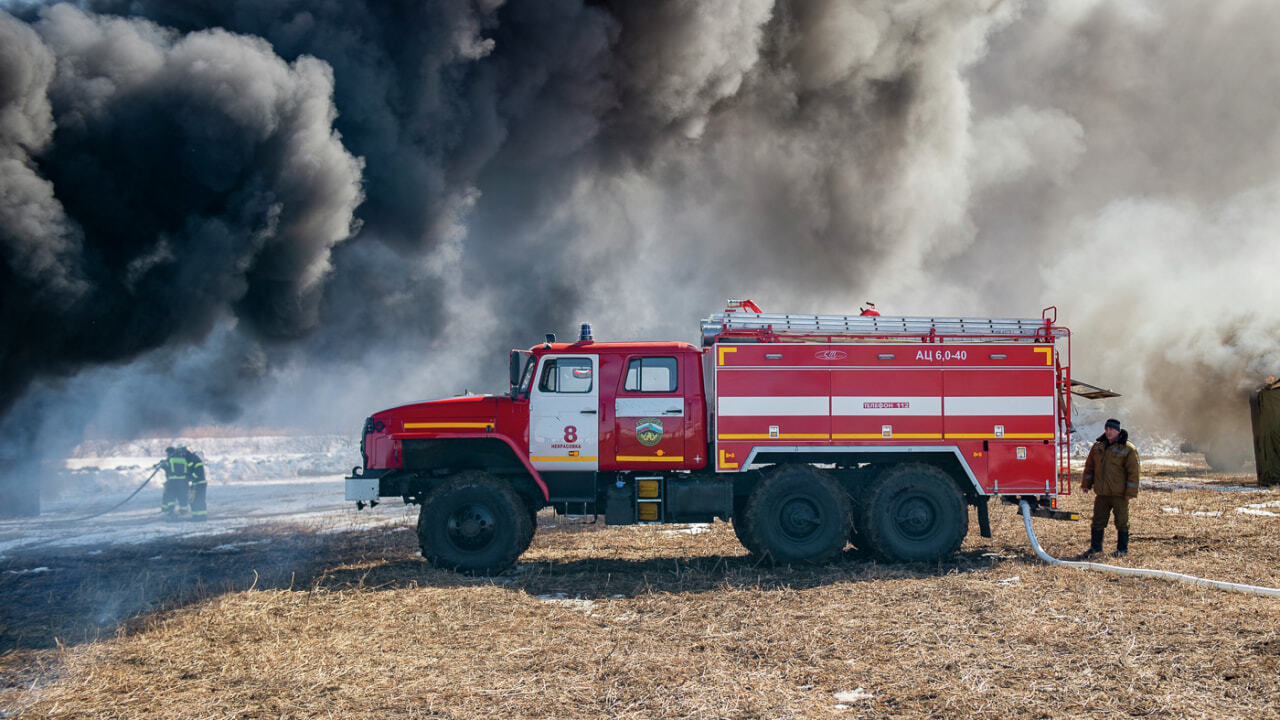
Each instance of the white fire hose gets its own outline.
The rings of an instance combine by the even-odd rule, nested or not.
[[[1227,591],[1271,597],[1280,597],[1280,588],[1273,588],[1205,579],[1174,572],[1140,568],[1133,568],[1080,561],[1066,561],[1055,558],[1047,554],[1038,542],[1031,523],[1031,509],[1028,503],[1024,500],[1019,503],[1029,541],[1037,555],[1047,564],[1066,566],[1130,576],[1152,577],[1184,582],[1204,587]]]

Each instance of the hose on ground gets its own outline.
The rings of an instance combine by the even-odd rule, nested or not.
[[[127,497],[122,501],[106,509],[96,513],[72,519],[53,522],[44,527],[54,527],[72,524],[104,515],[121,507],[135,497],[142,489],[146,487],[159,470],[158,465],[149,476]],[[19,552],[51,543],[62,538],[56,536],[23,544],[9,549],[9,552]]]
[[[148,485],[152,478],[156,475],[160,468],[158,465],[147,478],[126,498],[117,504],[99,512],[66,521],[67,522],[80,522],[89,519],[95,518],[113,511],[119,508],[128,502],[140,492],[144,488]]]
[[[1025,500],[1019,503],[1029,541],[1037,555],[1047,564],[1065,566],[1129,576],[1161,578],[1226,591],[1272,597],[1280,597],[1280,588],[1274,588],[1206,579],[1174,572],[1142,568],[1134,568],[1081,561],[1068,561],[1055,558],[1047,554],[1038,542],[1031,523],[1031,508]]]

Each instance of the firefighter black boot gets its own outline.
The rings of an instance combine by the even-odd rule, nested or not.
[[[1103,544],[1105,529],[1091,529],[1091,539],[1089,549],[1082,553],[1081,558],[1089,558],[1095,556],[1103,551]]]
[[[1118,531],[1117,548],[1114,554],[1115,557],[1125,557],[1128,553],[1128,549],[1130,534],[1128,531]]]

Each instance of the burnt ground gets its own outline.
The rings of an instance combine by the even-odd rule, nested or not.
[[[431,569],[420,559],[409,527],[337,532],[284,524],[259,526],[230,534],[92,549],[38,548],[0,560],[0,713],[12,717],[404,717],[975,717],[1265,717],[1280,705],[1280,602],[1162,581],[1125,578],[1041,565],[1031,552],[1014,509],[993,507],[994,539],[978,538],[976,523],[957,557],[929,566],[883,565],[851,548],[840,562],[820,567],[771,567],[746,554],[724,522],[706,528],[605,526],[543,514],[534,544],[515,569],[495,578],[471,578]],[[1280,491],[1230,489],[1253,483],[1246,476],[1215,476],[1198,467],[1152,465],[1134,513],[1133,554],[1122,563],[1241,582],[1280,586]],[[1072,556],[1088,541],[1086,525],[1037,519],[1037,532],[1050,554]],[[1075,495],[1065,505],[1085,510],[1090,499]]]

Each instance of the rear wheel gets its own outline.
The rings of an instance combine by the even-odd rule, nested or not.
[[[822,563],[836,558],[846,545],[851,532],[851,510],[848,495],[837,482],[824,472],[807,465],[781,465],[766,475],[749,496],[744,511],[748,539],[758,544],[758,553],[778,562],[797,562]]]
[[[923,464],[903,464],[886,469],[871,486],[869,495],[861,505],[862,517],[859,525],[864,539],[875,553],[888,560],[909,562],[932,561],[953,554],[960,546],[968,530],[968,512],[964,498],[951,477],[937,467]]]
[[[508,484],[485,472],[465,472],[451,478],[430,492],[423,502],[418,521],[418,536],[423,556],[436,567],[478,574],[493,574],[510,567],[531,542],[535,526],[527,505]]]

